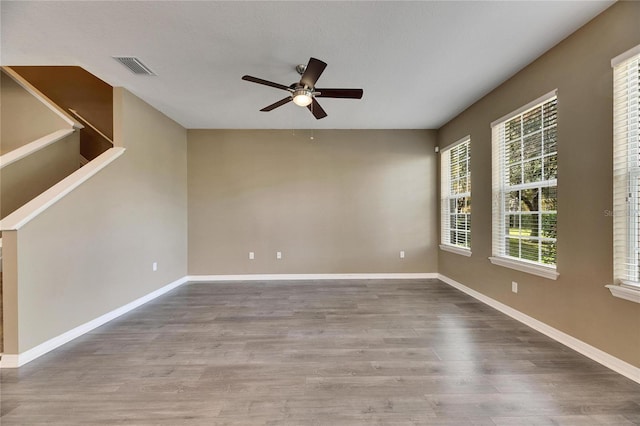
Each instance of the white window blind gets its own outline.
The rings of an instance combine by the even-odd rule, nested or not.
[[[493,209],[492,213],[493,227],[493,256],[498,257],[555,269],[556,263],[557,181],[557,97],[555,91],[536,100],[492,124],[492,161]]]
[[[470,137],[465,137],[441,152],[441,243],[446,246],[452,246],[464,249],[470,249],[471,241],[471,179],[470,156]]]
[[[639,133],[640,109],[640,53],[625,59],[614,65],[614,120],[613,124],[614,152],[614,206],[613,210],[614,236],[614,272],[617,282],[625,285],[636,286],[640,285],[640,148]]]

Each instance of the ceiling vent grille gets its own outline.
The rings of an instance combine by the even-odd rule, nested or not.
[[[135,57],[113,57],[115,59],[126,67],[135,74],[150,75],[154,76],[156,75],[151,69],[141,62],[141,60]]]

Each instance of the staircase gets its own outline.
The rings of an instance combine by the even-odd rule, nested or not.
[[[1,67],[0,88],[2,92],[0,143],[0,219],[3,219],[113,146],[113,102],[112,87],[78,67]],[[0,355],[3,349],[2,274],[2,241],[0,228]]]
[[[49,99],[62,110],[84,125],[80,133],[80,153],[89,162],[113,146],[113,87],[78,66],[15,66],[10,69],[17,74]]]

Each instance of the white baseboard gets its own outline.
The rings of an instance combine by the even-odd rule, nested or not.
[[[20,354],[2,354],[0,361],[0,368],[17,368],[110,321],[142,305],[187,282],[253,281],[260,280],[266,281],[281,280],[318,280],[341,279],[437,279],[438,273],[354,273],[352,274],[257,274],[235,275],[203,275],[185,276],[163,287],[99,317],[66,332]]]
[[[3,354],[0,363],[0,368],[17,368],[51,351],[76,338],[150,301],[187,282],[187,277],[185,276],[163,287],[105,314],[86,323],[74,328],[39,345],[19,354]]]
[[[0,360],[0,368],[17,368],[104,324],[188,282],[254,281],[259,280],[269,281],[278,280],[309,280],[359,279],[438,279],[557,341],[632,380],[640,384],[640,369],[603,351],[527,315],[470,288],[446,276],[436,273],[355,273],[351,274],[258,274],[236,275],[198,275],[186,276],[108,313],[64,333],[20,354],[3,354]]]
[[[599,349],[542,322],[519,311],[466,286],[452,279],[441,274],[437,277],[442,281],[505,314],[532,328],[610,369],[636,382],[640,383],[640,368],[634,366]]]
[[[356,279],[438,279],[438,273],[335,273],[337,274],[328,273],[326,274],[252,274],[230,275],[190,275],[187,277],[189,282],[210,282],[233,281],[263,281],[286,280],[300,280],[304,281],[317,280]]]

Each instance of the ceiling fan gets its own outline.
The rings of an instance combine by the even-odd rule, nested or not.
[[[327,114],[315,98],[338,98],[361,99],[363,94],[363,89],[357,89],[316,88],[315,84],[327,65],[326,63],[311,56],[307,65],[302,64],[296,66],[296,70],[301,76],[300,81],[287,86],[247,75],[243,76],[242,79],[248,81],[276,88],[290,92],[288,96],[260,110],[260,111],[267,112],[293,101],[297,105],[303,107],[307,107],[317,119],[321,119],[327,116]]]

